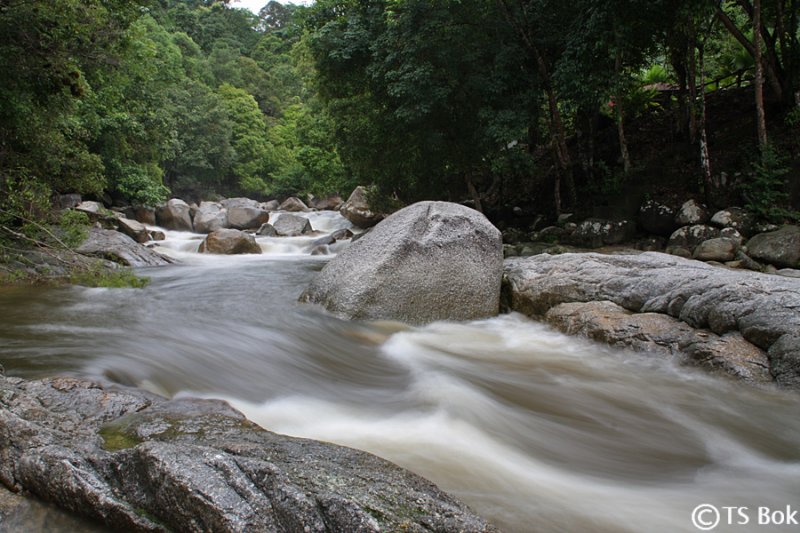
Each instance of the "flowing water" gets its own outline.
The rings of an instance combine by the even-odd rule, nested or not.
[[[656,358],[614,350],[565,336],[517,314],[467,323],[436,323],[416,329],[392,322],[356,323],[339,320],[314,307],[295,303],[299,294],[330,256],[310,256],[312,237],[258,239],[265,253],[259,256],[213,256],[196,254],[199,235],[170,232],[160,248],[183,262],[179,265],[142,270],[152,281],[146,289],[31,288],[0,290],[0,359],[8,374],[30,378],[59,374],[100,377],[170,395],[224,398],[263,427],[282,433],[325,440],[368,450],[428,477],[507,532],[693,532],[692,512],[700,504],[715,505],[720,512],[719,531],[800,531],[797,525],[771,526],[757,523],[800,508],[800,394],[754,389]],[[333,213],[311,213],[312,226],[328,232],[348,224]],[[703,524],[716,517],[711,511],[697,516]]]

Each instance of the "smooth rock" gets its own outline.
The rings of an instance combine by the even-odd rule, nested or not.
[[[320,210],[339,210],[344,201],[339,195],[333,195],[325,198],[318,198],[311,196],[309,199],[308,205],[312,208]]]
[[[727,238],[715,238],[703,242],[694,249],[693,258],[702,261],[710,261],[725,262],[733,260],[739,247],[735,241]]]
[[[258,229],[263,224],[269,222],[269,212],[262,207],[260,203],[250,199],[244,198],[232,198],[221,202],[227,211],[228,225],[229,228],[241,230],[248,229]]]
[[[158,266],[173,263],[173,260],[161,255],[138,243],[130,237],[117,231],[95,228],[91,228],[87,239],[75,250],[80,254],[107,259],[126,266],[135,267]]]
[[[81,201],[74,209],[82,211],[88,214],[98,214],[106,209],[103,204],[99,202],[95,201]]]
[[[510,258],[505,261],[505,300],[511,309],[533,317],[542,316],[551,308],[562,303],[602,301],[611,301],[624,308],[637,313],[655,312],[669,315],[697,329],[707,329],[720,336],[737,331],[750,343],[766,351],[782,336],[800,331],[800,280],[751,272],[717,268],[701,262],[654,252],[647,252],[636,255],[567,254],[553,256],[544,254],[528,258]],[[785,350],[770,351],[771,371],[780,384],[800,382],[795,366],[779,361],[783,357],[793,357]]]
[[[147,225],[153,226],[157,225],[156,218],[156,211],[154,208],[146,206],[131,206],[132,218],[141,223]]]
[[[278,210],[280,206],[280,202],[276,200],[271,200],[269,201],[261,204],[261,208],[268,211],[276,211]]]
[[[118,218],[117,221],[118,230],[127,235],[139,243],[147,243],[150,239],[150,235],[145,225],[137,221],[124,218]]]
[[[262,250],[251,234],[239,230],[231,229],[220,229],[209,234],[200,245],[198,252],[204,253],[228,255],[245,254],[261,254]]]
[[[443,202],[421,202],[405,208],[388,217],[330,261],[301,296],[301,301],[321,304],[335,314],[352,319],[392,319],[414,324],[422,324],[438,320],[469,320],[493,316],[498,313],[503,254],[500,232],[479,212],[458,204]]]
[[[208,234],[220,229],[224,229],[228,227],[228,220],[227,211],[220,203],[212,202],[202,202],[195,214],[193,220],[195,232]]]
[[[796,269],[800,267],[800,226],[787,225],[775,231],[756,235],[747,241],[748,254],[755,259],[780,267]]]
[[[69,378],[28,381],[0,377],[0,482],[16,491],[23,490],[64,509],[101,521],[111,530],[128,532],[205,531],[263,533],[271,532],[370,532],[387,531],[492,532],[497,530],[430,482],[371,454],[332,444],[283,436],[264,430],[220,400],[168,400],[149,393]]]
[[[256,234],[259,236],[274,237],[278,236],[277,232],[273,226],[269,223],[265,223],[257,230]]]
[[[708,370],[717,371],[751,383],[764,384],[773,381],[769,371],[769,361],[765,352],[748,342],[737,332],[725,334],[721,337],[709,331],[696,329],[677,319],[661,313],[633,313],[610,301],[595,301],[597,302],[559,304],[546,312],[545,320],[567,334],[584,336],[599,342],[640,352],[675,357],[683,364],[703,367]]]
[[[290,237],[304,235],[313,231],[310,221],[304,217],[287,213],[284,213],[277,216],[277,217],[272,223],[273,226],[278,236],[286,236]]]
[[[345,228],[334,231],[331,236],[335,241],[352,239],[354,237],[354,233],[348,228]]]
[[[284,202],[280,204],[279,209],[280,211],[295,212],[305,212],[310,210],[306,204],[298,198],[294,197],[288,197]]]
[[[187,203],[180,199],[170,199],[166,204],[156,209],[156,220],[158,225],[167,229],[182,231],[193,231],[193,229],[190,212],[191,208]]]
[[[340,213],[357,227],[364,228],[369,228],[375,225],[382,220],[385,216],[372,210],[368,200],[367,188],[358,185],[354,190],[348,199],[340,208]]]

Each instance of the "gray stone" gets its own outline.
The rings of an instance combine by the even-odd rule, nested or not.
[[[638,218],[639,224],[646,233],[668,237],[678,228],[679,224],[676,223],[676,212],[674,208],[663,203],[657,202],[653,200],[648,200],[639,208]]]
[[[149,236],[150,240],[155,241],[162,241],[166,239],[166,236],[164,232],[157,230],[153,230],[149,231]]]
[[[772,232],[758,234],[751,238],[747,243],[748,252],[751,257],[776,266],[795,269],[800,267],[800,227],[789,225]]]
[[[228,227],[228,220],[227,211],[220,203],[212,202],[202,202],[194,216],[193,222],[195,232],[207,234]]]
[[[368,199],[367,189],[362,186],[357,186],[354,190],[346,202],[340,207],[340,213],[357,227],[364,228],[369,228],[375,225],[386,216],[371,209]]]
[[[682,363],[701,367],[752,383],[762,384],[772,382],[772,377],[769,372],[769,361],[765,353],[742,338],[739,333],[730,333],[720,336],[705,330],[698,330],[675,318],[662,313],[633,313],[610,301],[595,301],[597,302],[559,304],[546,312],[545,320],[567,334],[584,336],[599,342],[640,352],[675,357]]]
[[[787,388],[800,389],[800,332],[796,331],[795,332],[784,334],[775,341],[769,349],[768,353],[771,365],[772,373],[779,384]]]
[[[703,242],[694,249],[693,258],[702,261],[710,261],[725,262],[733,260],[739,247],[735,241],[727,238],[715,238]]]
[[[675,216],[675,221],[678,226],[687,226],[705,224],[710,220],[710,215],[706,206],[692,199],[687,201],[682,204]]]
[[[265,223],[260,227],[256,233],[256,234],[260,236],[273,237],[279,236],[278,235],[274,227],[270,223]]]
[[[251,234],[239,230],[231,229],[223,229],[212,232],[208,235],[200,245],[198,252],[203,253],[228,255],[245,254],[261,254],[262,250]]]
[[[332,195],[325,198],[317,198],[312,196],[309,200],[309,206],[315,209],[322,210],[338,210],[344,202],[340,196],[336,195]]]
[[[705,241],[720,237],[720,229],[706,225],[696,225],[679,228],[671,235],[667,243],[666,250],[668,253],[685,257],[691,257],[696,247]]]
[[[285,213],[277,216],[277,217],[272,223],[273,226],[278,236],[298,236],[313,232],[313,229],[309,220],[304,217],[287,213]]]
[[[88,214],[98,214],[105,210],[104,204],[94,201],[83,201],[78,204],[75,208],[76,210],[84,212]]]
[[[130,237],[117,231],[95,228],[91,228],[87,239],[75,250],[81,254],[106,259],[122,265],[133,267],[160,266],[172,263],[174,261],[138,243]]]
[[[374,455],[337,445],[283,436],[264,430],[220,400],[167,400],[149,393],[70,378],[29,381],[0,377],[0,482],[15,491],[25,491],[69,511],[98,520],[112,530],[136,532],[197,531],[254,532],[300,531],[317,532],[439,531],[443,533],[497,531],[492,526],[426,480]]]
[[[139,243],[144,243],[150,241],[150,235],[145,225],[137,221],[124,218],[118,218],[117,223],[118,230],[127,235]]]
[[[141,223],[147,225],[153,226],[157,225],[156,218],[155,209],[151,207],[143,206],[134,206],[130,208],[132,213],[132,218]]]
[[[744,209],[736,207],[732,207],[727,209],[719,211],[712,216],[710,223],[721,228],[734,228],[744,235],[749,237],[754,232],[755,226],[755,221],[753,216]]]
[[[612,245],[619,244],[632,239],[635,235],[636,231],[636,226],[634,222],[625,220],[621,221],[612,221],[601,219],[587,219],[580,224],[570,237],[570,242],[577,245],[598,248],[604,245]]]
[[[335,231],[330,235],[335,241],[353,239],[354,234],[351,230],[347,228],[343,228]]]
[[[540,255],[528,258],[508,258],[505,269],[505,300],[511,309],[532,316],[544,316],[549,309],[562,303],[603,301],[607,300],[634,312],[667,314],[697,329],[707,329],[720,336],[737,331],[750,343],[767,352],[781,336],[800,332],[800,280],[751,272],[723,269],[700,262],[654,252],[635,255],[568,254],[556,256]],[[771,371],[780,384],[799,382],[795,366],[777,362],[789,352],[785,350],[770,351]]]
[[[278,210],[280,206],[280,202],[276,200],[271,200],[269,201],[261,204],[261,208],[268,211],[276,211]]]
[[[499,309],[499,290],[502,273],[502,245],[500,232],[479,212],[457,204],[444,202],[420,202],[394,213],[330,261],[301,296],[301,301],[321,304],[335,314],[353,319],[392,319],[417,324],[440,320],[471,320],[496,315]]]
[[[281,203],[278,210],[282,211],[293,212],[306,212],[310,210],[304,202],[298,198],[294,197],[291,197],[286,199],[283,203]]]
[[[250,229],[258,229],[263,224],[269,222],[269,212],[261,207],[260,203],[250,199],[244,198],[232,198],[221,202],[227,211],[228,225],[229,228],[241,230]]]
[[[170,230],[185,231],[193,231],[193,228],[190,213],[190,206],[180,199],[170,199],[166,204],[156,209],[156,220],[158,225]]]

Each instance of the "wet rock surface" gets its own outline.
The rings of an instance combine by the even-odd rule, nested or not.
[[[96,519],[119,531],[363,532],[394,531],[488,532],[497,530],[428,481],[371,454],[331,444],[279,435],[260,428],[223,402],[211,400],[168,400],[146,392],[103,385],[70,377],[31,381],[0,377],[0,482],[12,491],[25,491],[71,512]]]
[[[125,266],[136,267],[159,266],[174,263],[172,260],[144,246],[125,234],[115,231],[96,228],[92,228],[87,238],[76,250],[80,254],[106,259]]]
[[[329,262],[301,296],[301,301],[320,304],[337,315],[352,319],[392,319],[414,324],[422,324],[438,320],[469,320],[493,316],[498,313],[503,261],[501,234],[481,213],[458,204],[443,202],[419,202],[397,212],[385,219]]]
[[[511,258],[505,261],[505,300],[511,309],[535,317],[544,317],[553,308],[561,304],[609,301],[633,313],[658,313],[672,317],[696,330],[706,330],[720,337],[737,332],[750,344],[768,353],[771,376],[782,386],[800,389],[800,349],[791,341],[800,331],[800,280],[751,272],[731,270],[656,252],[649,252],[636,255],[568,254],[553,256],[547,254],[526,258]],[[675,324],[676,334],[680,338],[683,326]],[[681,352],[691,354],[679,346]]]

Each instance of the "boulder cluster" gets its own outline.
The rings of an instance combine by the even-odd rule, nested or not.
[[[577,251],[576,247],[596,249],[623,245],[641,251],[660,251],[677,256],[722,264],[729,267],[800,277],[800,267],[800,227],[791,225],[781,226],[758,223],[751,214],[739,207],[732,207],[714,212],[692,198],[677,207],[648,199],[640,206],[636,219],[611,220],[592,218],[573,223],[569,217],[561,217],[558,224],[526,233],[517,229],[510,229],[504,233],[505,257],[535,255],[542,252],[559,253],[566,251]]]

